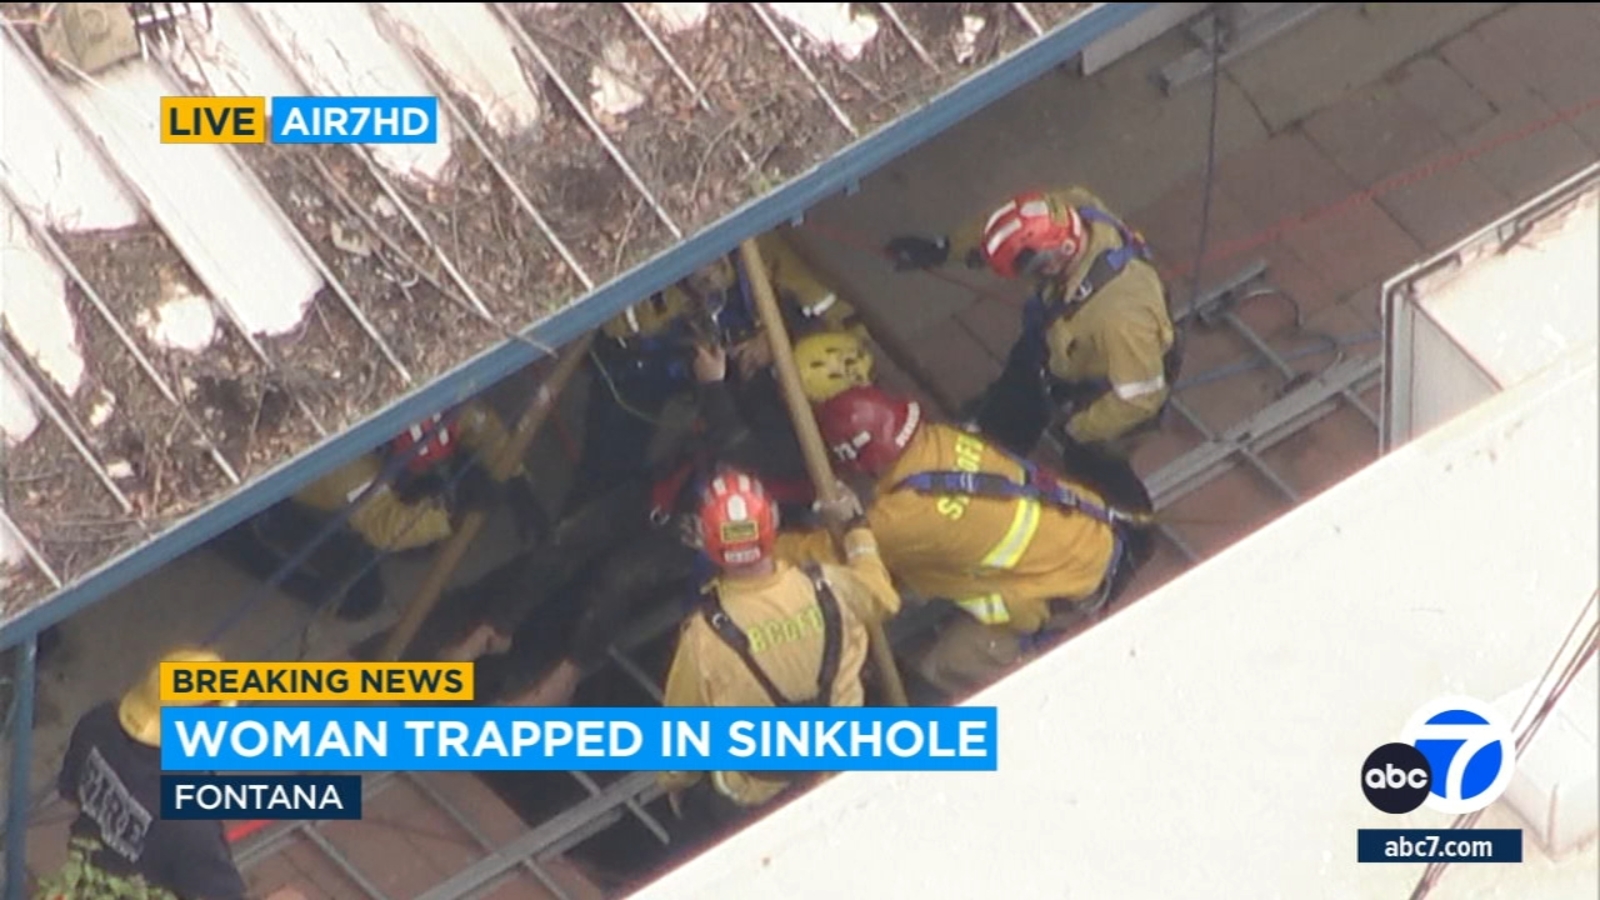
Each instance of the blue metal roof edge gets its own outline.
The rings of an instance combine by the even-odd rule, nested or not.
[[[1103,3],[936,96],[924,106],[860,140],[770,194],[749,201],[699,233],[667,249],[522,332],[525,338],[497,345],[393,402],[386,408],[258,477],[230,496],[196,512],[149,541],[113,558],[0,627],[0,649],[5,649],[84,610],[114,592],[187,553],[309,483],[366,453],[411,423],[476,394],[546,355],[538,346],[557,348],[596,328],[644,296],[683,277],[750,237],[783,224],[1082,51],[1090,43],[1157,6],[1153,3]]]

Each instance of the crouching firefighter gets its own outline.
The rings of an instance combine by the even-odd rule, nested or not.
[[[1036,289],[1024,307],[1021,335],[1012,348],[1002,374],[979,399],[974,425],[1017,455],[1029,456],[1053,417],[1052,407],[1064,411],[1068,472],[1127,459],[1132,439],[1158,426],[1181,362],[1181,343],[1171,320],[1166,290],[1144,238],[1109,211],[1099,198],[1081,187],[1015,196],[985,219],[971,222],[954,236],[936,238],[898,237],[886,247],[902,270],[940,265],[952,254],[974,269],[986,267],[1003,279],[1031,279]]]
[[[796,567],[775,557],[780,517],[777,505],[754,476],[732,469],[720,469],[701,493],[696,521],[700,547],[716,568],[716,575],[703,587],[700,607],[683,624],[664,692],[665,707],[861,706],[864,701],[862,673],[869,647],[865,619],[880,621],[899,612],[899,601],[858,505],[829,511],[843,531],[849,561],[845,566],[811,563]],[[700,773],[668,772],[660,777],[686,821],[712,828],[727,825],[754,808],[764,806],[810,778],[801,772],[713,772],[703,781]]]
[[[866,516],[889,572],[902,585],[926,599],[947,598],[964,611],[915,666],[922,678],[949,695],[960,695],[984,685],[1070,628],[1102,617],[1153,548],[1146,515],[1109,506],[1098,493],[1064,480],[982,437],[951,425],[925,421],[919,404],[872,387],[856,387],[839,394],[818,408],[818,426],[840,469],[872,478],[874,495]],[[808,535],[781,549],[789,557],[814,558],[826,553],[825,535]]]
[[[578,507],[643,468],[653,436],[690,416],[673,414],[693,405],[695,348],[710,342],[722,346],[734,364],[729,381],[737,396],[753,400],[743,413],[752,429],[784,435],[794,448],[793,469],[805,472],[775,378],[770,370],[773,355],[752,301],[753,294],[740,255],[735,252],[715,261],[606,323],[589,359],[596,377],[586,410],[585,447],[569,509]],[[821,329],[855,330],[865,335],[854,311],[817,277],[791,247],[781,232],[769,232],[756,239],[790,334],[798,335]],[[784,488],[768,478],[769,491]]]
[[[442,656],[453,659],[500,657],[479,673],[480,696],[510,695],[509,705],[557,706],[569,703],[585,671],[605,660],[608,646],[630,619],[648,609],[671,603],[685,610],[710,571],[692,539],[700,489],[720,463],[760,475],[767,496],[797,518],[808,513],[814,498],[796,442],[786,433],[751,426],[746,418],[749,407],[733,392],[728,354],[714,342],[697,347],[693,369],[704,427],[650,467],[621,479],[561,520],[545,543],[495,569],[474,585],[456,592],[444,603],[474,624],[461,639],[444,647]],[[770,484],[804,485],[804,492],[778,492]],[[498,677],[504,687],[489,689]]]
[[[161,816],[161,726],[160,669],[159,662],[118,700],[105,702],[88,711],[73,728],[57,780],[58,792],[79,811],[70,828],[69,859],[60,871],[43,879],[35,896],[44,900],[84,900],[88,898],[141,897],[153,900],[245,900],[251,896],[232,856],[222,821],[166,819]],[[166,654],[160,662],[190,663],[223,661],[216,653],[182,647]],[[297,890],[283,888],[267,900],[304,900]],[[166,701],[169,706],[188,705],[178,701]]]
[[[377,562],[383,555],[422,552],[449,538],[466,511],[489,508],[499,493],[510,507],[523,540],[546,530],[544,512],[522,467],[503,485],[496,485],[480,461],[495,455],[510,437],[498,414],[485,404],[472,402],[414,425],[376,451],[360,457],[222,536],[217,545],[224,556],[257,578],[268,580],[350,505],[356,504],[342,523],[308,557],[285,576],[281,588],[303,602],[317,606],[343,594],[334,610],[341,619],[360,620],[382,608],[384,588]]]

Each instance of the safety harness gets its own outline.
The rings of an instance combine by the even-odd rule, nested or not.
[[[1154,515],[1128,511],[1106,504],[1095,503],[1028,460],[1012,454],[997,446],[985,445],[991,450],[1018,465],[1024,472],[1022,483],[995,473],[955,471],[925,471],[912,474],[900,480],[895,487],[929,495],[957,494],[1022,501],[1019,520],[1030,505],[1034,510],[1034,518],[1028,527],[1037,528],[1037,509],[1046,506],[1082,514],[1110,527],[1113,539],[1113,551],[1104,576],[1095,593],[1075,602],[1092,614],[1100,612],[1108,601],[1112,583],[1125,558],[1124,529],[1151,527],[1154,523]],[[970,598],[953,598],[957,605],[985,624],[1003,624],[1010,619],[999,594]],[[1020,559],[1032,537],[1009,534],[989,556],[1000,555],[1012,566]]]
[[[739,658],[766,693],[775,707],[825,707],[831,705],[832,688],[838,673],[842,648],[843,626],[839,602],[816,563],[806,563],[802,568],[811,582],[824,624],[824,644],[815,693],[810,699],[792,700],[786,697],[770,679],[752,653],[748,636],[727,614],[721,604],[719,593],[713,584],[707,591],[707,600],[700,613],[712,630]],[[787,773],[762,773],[776,778]]]
[[[1096,294],[1118,275],[1135,259],[1149,262],[1153,261],[1153,253],[1142,237],[1117,218],[1095,207],[1082,205],[1076,209],[1080,217],[1088,223],[1100,223],[1114,228],[1120,237],[1121,246],[1103,251],[1096,257],[1072,294],[1058,297],[1046,305],[1044,325],[1046,327],[1061,319],[1073,316]]]
[[[1107,526],[1145,527],[1153,524],[1153,516],[1143,513],[1126,511],[1113,506],[1094,503],[1029,460],[1013,455],[997,445],[985,444],[988,448],[1019,466],[1024,471],[1024,481],[1020,483],[997,473],[954,471],[927,471],[915,473],[902,479],[895,487],[926,494],[946,494],[955,493],[1002,499],[1031,500],[1061,509],[1081,513]]]

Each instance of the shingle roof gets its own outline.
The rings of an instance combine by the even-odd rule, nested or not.
[[[8,4],[1,77],[5,90],[0,206],[7,216],[0,429],[6,437],[0,516],[0,628],[120,554],[143,544],[479,355],[797,177],[1095,4],[872,4],[873,15],[850,16],[861,4],[540,4],[216,4],[208,33],[203,13],[150,43],[148,56],[77,82],[45,67],[31,40],[28,5]],[[157,97],[175,94],[439,94],[444,112],[438,147],[169,146],[156,141]]]

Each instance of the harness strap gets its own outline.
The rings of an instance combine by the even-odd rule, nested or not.
[[[943,494],[954,493],[1009,499],[1033,500],[1059,508],[1082,513],[1107,526],[1129,525],[1138,526],[1150,524],[1152,518],[1146,514],[1128,512],[1112,506],[1094,503],[1027,460],[1015,456],[998,447],[990,446],[994,451],[1016,463],[1024,470],[1025,482],[1019,483],[999,474],[955,471],[926,471],[912,474],[901,480],[897,486],[921,493]]]
[[[833,683],[837,677],[842,651],[842,618],[837,598],[816,563],[807,563],[802,567],[811,582],[824,624],[824,645],[818,673],[817,690],[812,698],[798,701],[787,698],[770,679],[751,651],[748,637],[726,613],[714,586],[708,593],[708,601],[701,611],[702,616],[713,631],[741,660],[766,693],[775,707],[830,706]]]
[[[1104,251],[1096,257],[1071,296],[1058,299],[1047,311],[1046,325],[1073,315],[1107,284],[1124,270],[1128,263],[1136,259],[1148,262],[1153,259],[1153,254],[1144,239],[1119,219],[1095,207],[1084,206],[1076,208],[1078,213],[1086,222],[1104,224],[1116,229],[1121,242],[1120,246]]]

